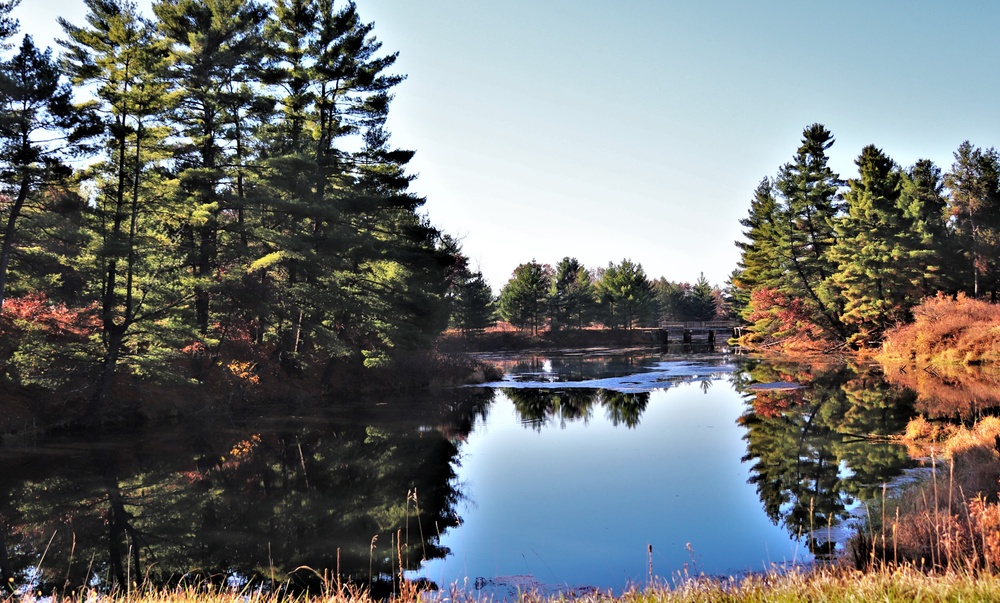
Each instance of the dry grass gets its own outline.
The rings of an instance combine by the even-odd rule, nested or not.
[[[931,457],[931,472],[929,477],[884,499],[878,512],[872,514],[870,527],[856,536],[852,543],[853,559],[856,567],[867,569],[900,565],[944,572],[992,573],[1000,569],[1000,508],[997,496],[1000,489],[1000,419],[986,416],[971,428],[940,428],[920,417],[912,421],[906,431],[905,439],[910,446],[926,451]]]
[[[997,601],[1000,596],[1000,577],[992,574],[974,574],[959,572],[932,575],[909,566],[889,571],[861,572],[839,568],[828,568],[782,574],[759,574],[725,580],[703,579],[678,580],[675,584],[630,591],[618,596],[602,593],[590,593],[571,599],[583,603],[688,603],[703,602],[758,603],[762,602],[791,603],[822,601],[832,603],[846,602]],[[289,601],[299,603],[372,603],[364,593],[329,593],[291,597],[256,592],[206,592],[195,588],[163,592],[126,595],[115,598],[91,592],[52,598],[51,603],[276,603]],[[529,593],[521,593],[516,601],[535,603],[565,601],[565,596],[546,598]],[[451,603],[469,603],[479,600],[471,595],[454,592],[441,596],[439,600]],[[395,599],[412,603],[417,596],[414,592]],[[31,603],[40,599],[26,595],[21,601]]]
[[[968,298],[961,294],[954,298],[940,294],[926,299],[913,310],[914,322],[888,331],[880,356],[888,360],[943,364],[973,364],[994,363],[1000,361],[1000,306]]]

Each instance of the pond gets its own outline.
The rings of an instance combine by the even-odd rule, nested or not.
[[[142,582],[161,584],[209,580],[222,584],[307,587],[338,579],[388,594],[402,562],[407,576],[444,589],[454,586],[494,597],[531,589],[546,593],[625,589],[689,575],[733,575],[814,561],[843,546],[845,525],[892,480],[914,465],[904,448],[889,442],[917,412],[913,390],[887,382],[876,369],[844,365],[779,365],[722,354],[613,353],[589,351],[492,357],[507,370],[503,381],[488,386],[373,398],[339,399],[316,405],[278,405],[250,413],[219,408],[193,420],[112,436],[89,435],[85,438],[6,439],[0,450],[0,569],[4,582],[44,590]],[[752,384],[793,381],[803,387],[757,390]]]

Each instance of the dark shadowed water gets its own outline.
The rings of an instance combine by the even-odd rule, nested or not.
[[[914,412],[912,392],[885,382],[877,371],[847,366],[779,366],[717,354],[680,356],[649,353],[575,353],[494,357],[508,370],[504,381],[486,386],[390,397],[328,400],[320,404],[270,407],[252,414],[216,408],[198,419],[124,435],[28,440],[8,437],[0,448],[0,566],[5,582],[44,590],[148,581],[159,585],[209,579],[221,584],[314,587],[334,576],[388,595],[401,558],[409,576],[497,597],[531,588],[550,593],[594,589],[617,591],[686,575],[731,575],[812,561],[843,545],[844,527],[890,481],[914,464],[902,449],[883,437],[900,432]],[[754,383],[797,382],[802,388],[752,389]]]

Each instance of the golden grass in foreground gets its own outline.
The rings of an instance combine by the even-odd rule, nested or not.
[[[867,569],[901,564],[942,571],[983,572],[992,573],[1000,571],[1000,507],[997,496],[1000,485],[1000,418],[986,416],[970,428],[952,426],[945,431],[922,418],[913,419],[905,432],[911,449],[921,447],[932,460],[932,471],[929,477],[886,498],[879,509],[870,513],[870,525],[851,541],[855,566]]]
[[[711,601],[738,603],[747,602],[843,602],[1000,601],[1000,577],[992,574],[976,575],[961,573],[930,575],[907,568],[869,573],[864,573],[833,568],[780,575],[756,575],[737,580],[686,580],[674,586],[631,591],[617,597],[604,594],[589,594],[575,600],[584,603],[689,603]],[[283,598],[252,592],[224,592],[208,593],[195,589],[121,596],[116,598],[91,593],[50,599],[54,603],[275,603],[291,601],[301,603],[369,603],[369,599],[359,594],[327,594]],[[450,593],[439,597],[442,602],[457,603],[476,601],[475,596]],[[521,595],[517,600],[531,603],[566,600],[561,597],[543,598],[527,593]],[[414,601],[415,594],[410,593],[401,601]],[[36,598],[24,597],[20,601],[31,602]]]

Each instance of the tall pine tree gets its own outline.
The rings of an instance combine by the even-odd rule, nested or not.
[[[166,87],[163,75],[167,50],[152,24],[138,13],[135,3],[128,0],[84,0],[88,10],[86,27],[59,20],[66,34],[64,64],[75,85],[92,87],[95,93],[93,106],[106,124],[100,159],[87,170],[97,191],[88,211],[93,243],[79,259],[93,276],[92,295],[99,302],[102,345],[101,371],[88,414],[95,421],[109,399],[118,367],[130,350],[143,349],[146,366],[155,366],[164,359],[155,351],[179,342],[175,333],[162,328],[172,324],[167,313],[185,300],[179,269],[182,262],[176,232],[182,221],[176,208],[171,206],[159,173],[168,156],[165,141],[170,131],[163,121],[167,114]],[[127,344],[136,323],[146,322],[142,344]]]
[[[546,300],[552,276],[550,267],[541,265],[534,260],[528,263],[519,265],[514,271],[511,278],[501,291],[498,302],[498,310],[500,317],[518,328],[531,330],[532,334],[537,334],[545,322],[547,314]]]
[[[786,219],[782,214],[784,210],[775,197],[770,179],[764,178],[758,186],[751,201],[748,217],[740,220],[741,225],[747,230],[742,231],[745,241],[737,241],[736,245],[741,251],[739,263],[731,278],[735,309],[744,319],[751,312],[750,301],[752,291],[763,287],[780,288],[784,282],[784,269],[787,265],[788,232]]]
[[[836,267],[826,253],[835,242],[834,225],[840,210],[839,178],[828,165],[827,151],[835,142],[831,132],[821,124],[813,124],[804,130],[802,143],[792,161],[781,168],[775,183],[785,206],[781,214],[785,221],[788,245],[784,268],[787,292],[802,299],[816,317],[818,324],[834,338],[843,339],[848,334],[839,318],[840,313],[839,302],[826,286]]]
[[[997,257],[1000,253],[1000,155],[992,148],[985,150],[973,147],[969,141],[964,141],[954,155],[955,160],[950,171],[945,175],[945,185],[949,190],[948,209],[951,216],[955,236],[966,260],[966,268],[960,272],[966,275],[966,290],[976,298],[990,290],[993,301],[997,299],[998,269]]]
[[[262,56],[262,27],[267,10],[254,0],[159,0],[152,5],[159,27],[171,48],[169,75],[175,100],[172,120],[176,127],[175,165],[179,184],[176,195],[189,208],[186,229],[189,268],[193,277],[194,323],[203,336],[208,334],[212,293],[225,255],[220,247],[231,243],[225,236],[237,221],[239,202],[234,184],[238,176],[235,168],[243,163],[235,137],[241,131],[237,125],[246,96],[240,87],[255,83]]]
[[[279,108],[277,119],[268,126],[262,152],[262,182],[269,202],[259,206],[265,241],[252,267],[262,278],[282,282],[283,301],[274,306],[277,313],[270,317],[284,350],[297,353],[305,342],[334,354],[363,354],[370,357],[381,357],[393,349],[423,346],[447,324],[446,277],[452,257],[438,251],[438,231],[417,213],[425,200],[408,189],[413,179],[405,170],[414,152],[391,147],[385,126],[393,89],[404,77],[390,73],[396,54],[380,54],[381,44],[372,34],[373,25],[362,21],[352,1],[337,9],[334,2],[314,0],[281,0],[266,28],[271,42],[266,77]]]
[[[837,243],[829,250],[829,257],[838,265],[832,281],[845,302],[841,320],[851,333],[849,342],[861,346],[877,343],[886,329],[907,320],[909,308],[914,304],[912,282],[917,278],[908,274],[915,266],[904,261],[908,250],[903,246],[901,238],[910,226],[904,215],[901,200],[903,176],[898,166],[877,147],[870,145],[865,147],[856,162],[860,176],[848,182],[850,189],[845,195],[846,213],[837,224]]]
[[[61,79],[62,75],[49,50],[42,51],[36,47],[31,37],[25,35],[17,54],[0,65],[0,183],[10,200],[3,213],[3,231],[0,243],[0,310],[4,302],[11,259],[14,251],[19,219],[30,197],[49,184],[67,177],[71,169],[63,162],[68,156],[81,149],[81,144],[98,129],[88,113],[72,105],[72,88]]]

